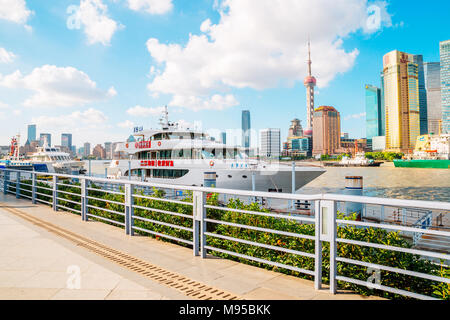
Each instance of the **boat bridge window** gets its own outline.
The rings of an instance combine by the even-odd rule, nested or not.
[[[189,171],[190,170],[174,169],[152,169],[153,173],[153,178],[158,178],[175,179],[180,178],[186,175]]]

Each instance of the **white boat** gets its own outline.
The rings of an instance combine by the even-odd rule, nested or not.
[[[373,159],[368,159],[365,157],[365,153],[357,153],[354,158],[349,157],[345,156],[342,159],[339,163],[339,165],[346,166],[364,166],[362,167],[371,166],[375,166],[379,163],[375,163]]]
[[[35,171],[48,172],[52,173],[73,174],[78,174],[84,172],[84,164],[82,161],[78,161],[71,158],[70,154],[63,152],[57,147],[51,147],[45,142],[43,146],[37,148],[37,151],[30,156],[30,162],[33,163]]]
[[[0,168],[11,169],[25,170],[29,170],[29,171],[33,170],[33,164],[30,162],[25,160],[21,157],[19,153],[20,143],[20,134],[16,135],[18,136],[12,138],[11,141],[10,151],[8,155],[4,158],[0,160]]]
[[[231,147],[216,141],[203,132],[186,128],[182,128],[176,123],[169,122],[167,108],[161,119],[161,129],[142,131],[133,135],[135,141],[118,144],[115,153],[127,155],[119,159],[113,159],[110,167],[118,173],[108,177],[119,179],[129,179],[129,172],[131,168],[131,179],[135,180],[166,184],[193,186],[204,186],[205,173],[215,173],[216,179],[215,183],[216,187],[221,188],[252,190],[253,186],[252,175],[254,175],[254,183],[256,191],[284,192],[288,193],[292,192],[292,167],[275,162],[269,162],[251,159],[237,147]],[[324,173],[325,169],[319,167],[304,166],[295,168],[295,189],[297,190]]]

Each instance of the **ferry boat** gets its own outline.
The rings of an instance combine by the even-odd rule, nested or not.
[[[44,172],[79,175],[78,174],[87,172],[84,168],[84,163],[81,161],[73,160],[69,154],[61,151],[59,147],[50,147],[45,140],[43,147],[37,147],[37,151],[30,156],[30,161],[33,165],[35,171]]]
[[[343,167],[378,167],[380,166],[382,162],[376,162],[372,159],[368,159],[365,157],[365,153],[358,153],[354,158],[348,157],[346,156],[342,157],[341,161],[337,163],[325,163],[326,166]]]
[[[167,108],[166,108],[160,121],[161,129],[147,130],[133,134],[133,141],[118,144],[114,154],[125,154],[122,158],[112,160],[111,166],[117,173],[110,178],[127,179],[137,180],[165,184],[196,186],[203,186],[205,174],[215,175],[215,186],[222,188],[248,190],[253,190],[253,180],[256,191],[282,192],[292,193],[292,166],[272,162],[250,159],[243,150],[237,147],[231,147],[214,140],[210,136],[199,130],[180,127],[178,123],[169,122]],[[297,190],[318,177],[324,173],[325,169],[318,167],[295,167],[295,189]]]
[[[31,162],[23,160],[20,156],[19,152],[20,144],[20,134],[19,134],[11,139],[11,143],[9,155],[5,158],[0,160],[0,168],[9,169],[25,170],[29,171],[33,170],[33,165]]]
[[[395,167],[412,168],[425,168],[446,169],[450,169],[450,134],[442,134],[438,135],[423,135],[418,137],[413,155],[401,160],[394,160]]]

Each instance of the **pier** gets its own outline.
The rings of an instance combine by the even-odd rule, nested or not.
[[[378,242],[373,239],[354,239],[344,235],[355,229],[397,231],[402,235],[419,239],[433,237],[450,238],[450,231],[435,230],[426,224],[414,226],[349,220],[339,215],[338,202],[357,202],[371,206],[400,207],[406,210],[438,210],[445,216],[450,210],[450,203],[374,198],[360,196],[279,194],[209,188],[158,185],[134,181],[38,173],[32,172],[29,177],[17,170],[0,170],[0,219],[2,255],[0,259],[0,298],[55,299],[282,299],[382,299],[380,292],[420,299],[439,299],[434,296],[406,288],[390,286],[368,273],[366,279],[362,279],[361,274],[339,273],[337,266],[350,265],[361,267],[363,274],[367,269],[402,275],[436,283],[450,284],[450,279],[437,273],[450,259],[450,255],[440,250]],[[242,205],[224,207],[214,203],[213,194],[226,194],[228,199],[243,197],[273,198],[285,202],[311,201],[314,214],[309,215],[284,214]],[[371,256],[358,257],[344,254],[346,245],[374,250],[384,250],[385,254],[408,254],[430,258],[436,265],[436,272],[428,273],[418,269],[410,270],[383,261],[371,260]],[[176,189],[190,194],[189,198],[178,200],[164,196],[173,194]],[[103,189],[98,186],[104,183],[119,185],[118,189]],[[370,290],[368,296],[359,295],[356,286]],[[148,195],[138,191],[142,188],[151,188],[155,193]]]

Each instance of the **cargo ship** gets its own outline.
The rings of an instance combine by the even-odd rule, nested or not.
[[[418,137],[417,140],[416,147],[412,156],[408,159],[394,160],[395,167],[410,168],[423,168],[446,169],[450,169],[450,134],[443,135],[423,135]]]

